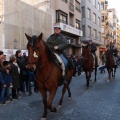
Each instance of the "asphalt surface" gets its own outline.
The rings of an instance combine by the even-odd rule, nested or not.
[[[81,75],[77,77],[73,77],[72,81],[70,85],[72,95],[72,99],[67,99],[68,94],[66,93],[64,98],[63,105],[61,109],[59,109],[57,113],[51,113],[49,110],[47,120],[120,120],[120,67],[119,67],[116,74],[116,78],[111,80],[108,84],[107,79],[107,72],[103,73],[101,73],[98,69],[97,81],[95,84],[93,79],[93,81],[92,81],[89,89],[86,89],[86,81],[84,72],[82,75]],[[42,115],[43,109],[42,99],[40,94],[38,93],[33,93],[33,95],[31,96],[23,96],[19,99],[12,102],[7,103],[7,105],[3,106],[4,105],[0,105],[0,120],[40,120]],[[57,106],[61,95],[61,91],[62,87],[60,87],[57,92],[56,96],[53,102],[53,106]],[[91,75],[94,76],[94,75],[95,74]]]

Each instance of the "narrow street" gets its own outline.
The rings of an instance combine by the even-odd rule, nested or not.
[[[90,88],[87,90],[85,86],[86,82],[84,73],[82,73],[82,75],[77,77],[73,77],[72,81],[70,85],[71,90],[72,94],[72,99],[67,99],[67,92],[65,95],[63,105],[61,109],[59,109],[57,113],[54,113],[48,112],[48,116],[47,120],[119,120],[120,118],[120,78],[119,80],[120,67],[118,67],[116,75],[116,79],[112,79],[108,84],[107,81],[107,72],[105,73],[101,73],[98,69],[97,82],[95,83],[92,81]],[[27,96],[23,97],[18,100],[13,100],[15,101],[11,102],[4,106],[0,105],[0,120],[40,120],[42,113],[43,109],[42,98],[41,100],[41,95],[34,92],[32,96]],[[60,87],[57,93],[53,103],[54,106],[57,106],[58,103],[61,95],[61,88],[63,87]]]

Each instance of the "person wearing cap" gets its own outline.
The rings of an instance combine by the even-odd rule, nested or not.
[[[61,27],[59,26],[54,26],[54,34],[50,35],[51,36],[47,39],[47,43],[49,47],[55,54],[58,59],[57,55],[58,57],[59,55],[62,60],[62,61],[61,65],[63,63],[65,64],[61,66],[64,66],[62,67],[63,71],[62,77],[63,75],[63,81],[65,85],[67,83],[67,79],[65,74],[63,73],[66,73],[68,66],[68,61],[66,56],[65,58],[66,54],[64,52],[65,48],[67,48],[68,44],[67,40],[64,36],[60,34],[61,32]],[[65,69],[64,68],[65,65]],[[66,69],[66,71],[64,70]]]
[[[98,67],[98,62],[96,53],[97,49],[96,45],[94,44],[92,40],[89,40],[88,45],[87,45],[91,52],[95,57],[96,63],[97,61],[97,65]]]

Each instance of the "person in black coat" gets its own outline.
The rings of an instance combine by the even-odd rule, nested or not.
[[[27,89],[28,89],[28,83],[29,77],[29,73],[26,67],[26,63],[27,65],[26,61],[22,55],[22,54],[21,50],[17,50],[16,53],[16,57],[17,63],[20,69],[20,87],[21,93],[22,91],[24,95],[25,93],[25,84]]]
[[[10,72],[13,80],[12,84],[13,83],[12,93],[12,97],[13,99],[17,99],[18,98],[17,91],[20,87],[20,69],[16,62],[16,56],[14,55],[13,54],[10,58],[10,69],[11,67]]]

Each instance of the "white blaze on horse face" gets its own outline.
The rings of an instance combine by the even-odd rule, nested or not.
[[[38,56],[34,50],[34,52],[33,57],[38,58]]]

